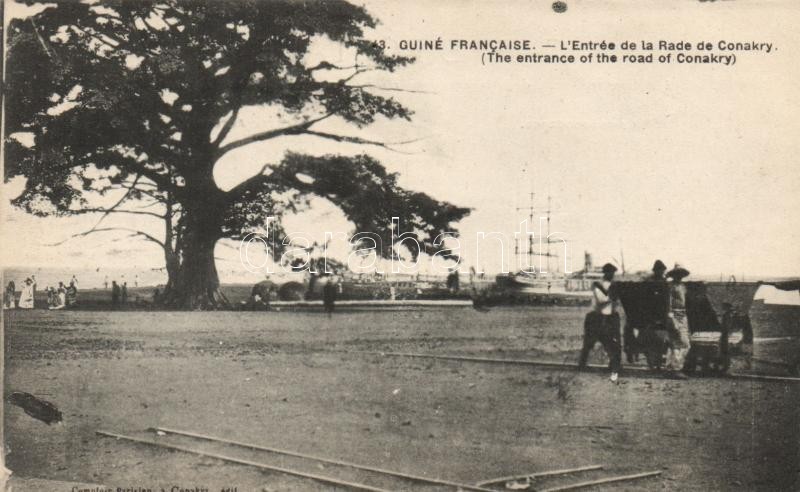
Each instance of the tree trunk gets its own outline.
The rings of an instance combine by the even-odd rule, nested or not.
[[[165,247],[165,263],[167,275],[167,281],[165,289],[165,292],[170,292],[175,289],[180,269],[180,256],[171,246]]]
[[[229,307],[229,303],[220,289],[220,283],[215,263],[214,250],[217,241],[222,238],[222,208],[221,193],[211,178],[200,190],[194,190],[188,194],[189,201],[182,203],[183,209],[174,253],[178,261],[177,265],[174,260],[167,267],[169,278],[168,287],[164,297],[164,303],[167,307],[181,309],[216,309]]]
[[[218,238],[200,236],[196,234],[187,233],[181,249],[181,260],[172,286],[167,297],[167,304],[171,307],[183,309],[215,309],[228,307],[227,300],[220,290],[220,284],[214,258],[214,248]]]

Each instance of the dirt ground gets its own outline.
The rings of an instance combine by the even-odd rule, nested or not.
[[[313,454],[420,475],[471,483],[492,477],[596,464],[605,465],[606,470],[536,482],[539,488],[604,476],[660,470],[662,476],[596,490],[798,490],[800,483],[800,383],[701,378],[678,382],[638,371],[624,372],[620,385],[612,385],[605,374],[522,366],[388,357],[365,352],[397,351],[575,361],[585,309],[520,307],[480,313],[468,308],[336,313],[331,320],[321,313],[13,311],[5,313],[5,392],[26,391],[55,403],[65,415],[63,424],[49,426],[6,404],[4,415],[7,467],[13,471],[15,490],[77,490],[102,485],[121,489],[210,490],[237,487],[237,491],[332,490],[314,481],[98,436],[96,430],[151,437],[148,427],[164,426]],[[275,456],[248,457],[326,475],[328,467],[279,461]],[[797,316],[772,316],[765,313],[760,323],[797,323]],[[601,364],[605,359],[599,345],[592,357]],[[348,479],[367,480],[351,472]]]

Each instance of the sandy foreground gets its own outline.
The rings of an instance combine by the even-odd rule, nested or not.
[[[151,439],[150,427],[163,426],[312,454],[419,475],[470,483],[493,477],[596,464],[606,469],[535,482],[541,488],[613,475],[662,470],[661,476],[595,490],[798,490],[800,478],[800,383],[698,378],[680,382],[641,372],[625,372],[619,385],[610,384],[605,373],[390,357],[365,352],[396,351],[575,361],[579,345],[584,308],[497,308],[483,314],[468,308],[336,313],[331,320],[321,313],[220,313],[12,311],[5,313],[5,392],[26,391],[53,402],[64,414],[63,424],[48,426],[5,404],[6,466],[13,471],[13,490],[77,490],[102,486],[126,490],[222,491],[335,490],[315,481],[98,436],[98,429]],[[238,457],[364,482],[371,478],[360,472],[240,450]],[[212,444],[175,440],[208,451],[221,451]],[[592,356],[601,364],[605,360],[599,345]],[[754,323],[777,322],[765,314]]]

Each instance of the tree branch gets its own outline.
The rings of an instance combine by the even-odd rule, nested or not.
[[[300,123],[282,128],[265,131],[250,136],[227,144],[218,148],[216,155],[217,160],[223,155],[235,149],[257,142],[264,141],[281,136],[302,134],[314,124],[327,118],[333,115],[333,113],[327,113],[325,115]]]
[[[136,186],[141,178],[141,174],[137,174],[132,183],[128,187],[124,184],[120,185],[128,190],[115,204],[108,208],[84,208],[69,211],[75,214],[79,214],[102,213],[103,215],[94,226],[93,229],[100,225],[110,214],[114,213],[123,214],[144,215],[148,215],[152,217],[164,218],[165,217],[154,212],[149,212],[134,210],[117,210],[118,207],[123,204],[134,191],[147,192],[143,190],[137,190]]]
[[[48,47],[48,45],[44,39],[39,32],[36,24],[32,16],[29,19],[32,26],[35,34],[45,52],[49,58],[53,58],[53,55]]]
[[[154,199],[148,203],[146,203],[135,208],[139,209],[143,209],[150,208],[156,205],[164,205],[164,200],[160,198],[157,198],[151,195],[150,196]],[[166,215],[161,217],[166,219]]]
[[[435,94],[435,92],[407,89],[380,86],[372,84],[363,84],[359,85],[347,85],[347,87],[363,89],[371,88],[377,90],[408,93],[421,94]]]
[[[101,221],[111,213],[120,213],[138,215],[146,215],[155,217],[161,219],[165,218],[163,215],[153,212],[137,210],[115,210],[103,208],[81,208],[83,209],[71,210],[70,209],[70,213],[76,214],[91,213],[102,213],[105,215],[100,219]]]
[[[348,82],[357,76],[363,73],[370,71],[375,70],[375,68],[370,67],[368,68],[356,68],[356,70],[350,75],[338,81],[338,83],[339,83],[346,86],[346,82]]]
[[[378,146],[394,152],[405,154],[412,154],[409,152],[405,152],[392,148],[393,145],[403,145],[419,141],[420,139],[388,143],[366,139],[360,137],[348,136],[310,130],[306,130],[299,133],[334,140],[339,142]],[[235,200],[244,189],[253,184],[260,178],[264,177],[264,172],[271,167],[271,164],[264,164],[258,172],[230,189],[226,194],[229,200]]]
[[[96,191],[104,191],[126,189],[134,189],[140,192],[146,192],[148,191],[152,193],[158,191],[158,187],[154,183],[144,182],[137,182],[135,188],[132,188],[132,185],[120,184],[111,185],[106,187],[97,189]]]
[[[235,199],[239,194],[242,189],[245,188],[259,178],[264,176],[264,172],[270,167],[270,164],[264,164],[258,172],[240,183],[229,190],[226,194],[229,198]]]
[[[98,228],[94,227],[90,230],[75,234],[62,241],[55,243],[47,244],[47,246],[60,246],[72,239],[81,237],[85,237],[91,234],[101,232],[121,231],[125,231],[133,233],[130,237],[137,236],[141,236],[147,240],[155,243],[159,245],[163,248],[164,247],[164,243],[148,233],[134,229],[118,227]]]
[[[371,145],[381,147],[394,152],[406,154],[410,154],[410,152],[404,152],[393,148],[394,145],[403,145],[413,143],[422,139],[415,139],[397,142],[384,142],[361,138],[362,137],[348,136],[310,130],[307,130],[302,133],[332,140],[339,142],[351,143],[365,145]]]
[[[161,174],[154,170],[148,168],[142,163],[135,163],[134,165],[138,172],[150,179],[161,189],[167,191],[176,191],[177,187],[173,183],[166,174]]]
[[[113,50],[117,50],[120,44],[117,40],[110,37],[106,39],[101,38],[100,36],[106,36],[103,32],[99,35],[88,31],[84,28],[74,25],[70,26],[76,31],[76,34],[83,35],[87,36],[97,41],[103,45]]]
[[[102,212],[103,216],[98,220],[92,228],[94,230],[112,213],[122,213],[124,212],[137,214],[136,212],[130,211],[124,211],[116,210],[131,194],[136,188],[136,186],[141,176],[137,175],[129,187],[126,187],[128,190],[116,203],[109,208],[105,209],[98,208],[88,209],[81,209],[72,212],[75,213],[87,213]],[[143,214],[151,215],[151,212],[144,212]]]
[[[297,135],[308,135],[342,142],[366,145],[372,145],[385,148],[394,152],[409,154],[408,152],[403,152],[393,148],[392,146],[401,145],[417,142],[422,139],[415,139],[406,141],[394,142],[384,142],[352,136],[341,135],[311,130],[311,126],[333,115],[335,113],[328,113],[320,117],[301,123],[282,128],[265,131],[250,136],[227,144],[219,148],[216,155],[216,159],[237,148],[243,147],[252,143],[263,141],[282,136]]]
[[[231,116],[225,123],[221,129],[217,137],[211,144],[217,149],[227,136],[231,130],[237,118],[240,109],[241,108],[237,106],[233,111]]]
[[[345,66],[338,66],[329,62],[325,61],[321,61],[320,63],[307,69],[310,73],[317,70],[344,70],[357,69],[359,65]]]

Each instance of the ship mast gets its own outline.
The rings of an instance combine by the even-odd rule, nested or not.
[[[551,197],[552,196],[548,195],[547,209],[546,213],[547,213],[547,265],[548,274],[550,271],[550,267],[551,265],[550,260],[551,256],[550,249],[550,234],[551,212]],[[558,268],[558,262],[556,262],[556,273]]]
[[[542,236],[539,237],[539,250],[534,252],[534,234],[528,234],[528,247],[526,253],[528,257],[528,267],[533,269],[533,256],[547,257],[547,268],[546,273],[550,274],[550,267],[551,265],[550,258],[554,257],[558,258],[558,255],[551,254],[550,245],[551,242],[550,237],[551,207],[551,196],[548,195],[548,203],[546,213],[546,224],[547,236],[544,241],[547,243],[546,252],[542,252]],[[529,193],[530,203],[529,207],[517,207],[516,211],[528,210],[528,216],[529,224],[533,225],[535,212],[534,202],[535,192]],[[520,255],[519,241],[515,241],[515,254]],[[556,262],[556,269],[558,269],[558,262]]]
[[[534,210],[535,212],[534,202],[535,192],[529,192],[530,204],[528,207],[517,207],[516,211],[528,210],[528,222],[532,227],[534,216]],[[533,245],[534,239],[532,234],[528,234],[528,247],[526,253],[528,260],[527,264],[528,268],[533,268],[533,257],[535,254],[533,250]],[[519,256],[519,241],[517,238],[515,246],[515,253]]]
[[[546,230],[547,236],[543,239],[546,243],[546,253],[541,253],[541,249],[542,237],[539,238],[540,246],[540,251],[539,256],[543,256],[547,258],[547,268],[546,273],[550,274],[552,273],[558,273],[558,268],[559,262],[556,260],[556,265],[555,272],[551,272],[551,257],[559,258],[558,254],[552,254],[551,251],[550,244],[554,242],[550,238],[551,231],[552,199],[551,195],[548,195],[547,200],[547,210],[543,211],[546,213]]]

